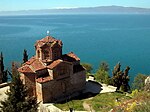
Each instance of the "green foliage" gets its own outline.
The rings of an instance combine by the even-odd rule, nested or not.
[[[134,79],[132,86],[133,89],[144,90],[145,80],[147,76],[143,74],[138,74]]]
[[[131,110],[134,112],[150,112],[150,99],[149,101],[150,97],[150,93],[146,91],[141,91],[137,93],[134,97],[135,98],[138,100],[139,100],[138,105],[137,105]]]
[[[101,62],[100,67],[101,70],[106,71],[108,72],[109,70],[109,66],[107,62]]]
[[[110,80],[109,73],[107,71],[99,70],[98,70],[95,75],[95,77],[97,81],[102,83],[109,84]]]
[[[2,111],[3,112],[36,112],[37,110],[38,103],[37,105],[36,100],[37,99],[33,97],[29,97],[27,93],[27,88],[23,85],[21,79],[20,81],[20,77],[19,74],[14,74],[16,75],[13,75],[11,84],[10,85],[10,90],[5,93],[8,95],[8,98],[0,103],[3,104],[0,107]]]
[[[18,74],[18,70],[17,70],[20,66],[21,68],[21,63],[13,61],[12,64],[12,73],[10,74],[14,75]]]
[[[88,63],[81,63],[81,64],[86,70],[86,76],[88,79],[89,75],[91,75],[91,73],[93,69],[92,65]]]
[[[6,71],[3,71],[2,80],[3,83],[7,82],[8,78],[8,70],[4,70]]]
[[[1,71],[4,71],[4,67],[3,56],[2,52],[1,51],[0,58],[0,67]]]
[[[132,111],[135,112],[150,112],[150,101],[145,101],[147,102],[143,102],[142,104],[135,107],[134,107]]]
[[[97,111],[106,112],[110,111],[110,110],[116,106],[119,106],[117,105],[116,104],[116,98],[119,99],[120,103],[124,101],[125,100],[129,99],[129,97],[126,97],[125,94],[123,94],[115,92],[116,93],[107,93],[99,94],[92,99],[87,102],[90,104],[92,104],[93,109],[97,112]]]
[[[91,73],[91,72],[93,69],[92,65],[88,63],[82,63],[81,65],[85,68],[87,73]]]
[[[132,112],[132,111],[136,106],[136,102],[132,102],[132,104],[127,105],[127,109],[126,107],[125,111]]]
[[[112,81],[113,86],[116,86],[117,88],[117,90],[122,90],[120,91],[126,92],[130,90],[130,87],[128,83],[129,81],[129,76],[128,75],[130,68],[128,65],[124,71],[121,71],[121,65],[119,62],[114,68],[113,72],[111,73],[113,74]]]
[[[138,90],[136,89],[132,91],[131,96],[134,97],[138,94]]]
[[[102,83],[109,84],[110,84],[111,80],[109,76],[108,69],[109,71],[109,66],[106,62],[102,62],[100,65],[100,66],[95,75],[96,80]]]
[[[7,82],[8,76],[8,71],[6,70],[4,70],[4,68],[3,55],[1,51],[0,58],[0,74],[2,77],[2,83]]]
[[[28,60],[28,56],[27,51],[28,50],[24,49],[23,56],[23,63],[27,62]]]
[[[85,110],[83,106],[83,100],[73,100],[68,102],[57,104],[54,105],[59,108],[64,111],[66,111],[70,109],[68,108],[72,108],[76,111],[81,111]]]
[[[86,99],[78,100],[72,100],[72,102],[70,101],[66,103],[60,104],[56,104],[54,105],[64,111],[65,111],[69,110],[70,106],[71,108],[73,107],[75,111],[85,111],[84,106],[83,108],[83,103],[85,102],[91,106],[91,108],[97,112],[107,112],[109,111],[116,106],[119,106],[114,102],[116,102],[116,98],[118,98],[120,102],[120,103],[124,101],[125,100],[131,99],[128,97],[124,95],[126,94],[123,94],[115,92],[116,93],[107,93],[99,94],[94,97]]]

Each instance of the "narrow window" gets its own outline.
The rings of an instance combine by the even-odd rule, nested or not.
[[[38,49],[37,53],[39,59],[40,57],[40,51]]]

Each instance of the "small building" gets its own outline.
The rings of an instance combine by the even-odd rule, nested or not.
[[[64,100],[73,96],[79,95],[85,89],[86,79],[85,71],[84,67],[80,65],[80,58],[79,58],[72,52],[71,52],[67,54],[62,54],[62,50],[63,44],[61,40],[58,40],[50,36],[46,36],[46,37],[42,39],[37,41],[35,44],[36,55],[34,56],[25,63],[17,70],[19,71],[24,84],[28,87],[30,96],[36,96],[38,102],[44,102],[42,103],[49,102],[54,102],[62,100]]]

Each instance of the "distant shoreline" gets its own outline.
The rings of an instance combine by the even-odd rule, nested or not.
[[[9,15],[62,15],[66,14],[64,15],[86,14],[91,14],[89,15],[94,14],[150,14],[150,8],[146,8],[132,7],[115,6],[98,6],[96,7],[85,7],[73,8],[51,9],[47,9],[31,10],[27,10],[11,11],[0,11],[0,16]]]
[[[62,15],[66,16],[75,15],[90,15],[88,16],[93,15],[150,15],[150,14],[120,14],[122,13],[118,14],[83,14],[85,13],[81,14],[60,14],[56,13],[58,14],[16,14],[6,15],[8,14],[4,15],[0,15],[0,17],[7,17],[11,16],[9,17],[14,16],[55,16],[59,15],[57,16]]]

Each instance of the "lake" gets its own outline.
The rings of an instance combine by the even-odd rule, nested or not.
[[[109,63],[110,67],[110,74],[116,63],[120,62],[124,70],[126,66],[130,66],[131,68],[129,75],[133,81],[134,76],[139,73],[148,74],[150,73],[150,33],[150,15],[37,15],[35,16],[0,16],[0,51],[2,51],[4,56],[5,68],[10,67],[12,61],[17,61],[22,62],[23,49],[27,49],[29,57],[33,56],[35,53],[34,45],[35,41],[40,39],[46,36],[46,31],[49,30],[52,36],[63,41],[63,53],[67,53],[72,51],[79,56],[82,62],[87,62],[92,64],[95,71],[98,67],[101,61],[105,61]]]

